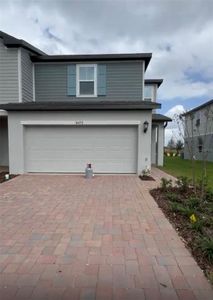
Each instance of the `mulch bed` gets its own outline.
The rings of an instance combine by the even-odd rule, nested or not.
[[[7,172],[0,172],[0,183],[2,183],[6,181],[8,181],[8,180],[5,180],[5,175],[9,173]],[[17,175],[10,174],[10,176],[9,180],[11,179],[17,177],[15,176],[19,176]]]
[[[213,285],[213,266],[207,259],[203,254],[201,249],[196,247],[196,242],[199,238],[199,233],[195,230],[190,228],[190,224],[189,217],[176,213],[171,210],[170,204],[165,194],[161,188],[157,188],[150,191],[150,193],[153,197],[168,219],[180,236],[185,245],[190,251],[200,267]],[[182,195],[183,198],[190,194],[190,190],[184,195]],[[177,192],[176,188],[173,187],[172,190]],[[211,237],[211,233],[208,233],[208,236]]]
[[[147,175],[140,175],[139,178],[144,181],[154,181],[156,180],[152,177]]]

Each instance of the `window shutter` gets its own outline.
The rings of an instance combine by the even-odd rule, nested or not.
[[[98,95],[103,96],[107,95],[106,94],[106,65],[102,64],[98,64],[97,77],[97,89]]]
[[[68,65],[67,70],[67,94],[70,96],[76,96],[76,65],[74,64],[70,65]]]

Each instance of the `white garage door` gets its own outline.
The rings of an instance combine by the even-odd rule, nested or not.
[[[25,172],[83,172],[87,163],[92,163],[94,172],[101,173],[136,173],[137,157],[137,130],[136,126],[50,126],[26,126],[25,131]]]

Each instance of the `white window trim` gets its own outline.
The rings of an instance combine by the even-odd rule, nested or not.
[[[77,64],[76,67],[76,97],[84,98],[87,97],[97,97],[97,64]],[[80,67],[83,67],[81,66],[86,67],[94,67],[94,94],[86,95],[81,95],[80,92],[80,86],[79,82],[80,82],[79,76],[80,72]],[[93,83],[93,80],[85,80],[88,81],[92,81]]]
[[[152,84],[144,84],[144,92],[145,90],[145,86],[151,86],[152,88],[152,93],[151,98],[146,97],[144,95],[144,100],[147,101],[149,100],[150,102],[150,98],[152,102],[153,100],[154,102],[154,85]]]

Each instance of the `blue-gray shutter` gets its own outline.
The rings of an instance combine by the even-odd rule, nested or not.
[[[76,65],[74,64],[70,64],[72,65],[68,65],[67,70],[67,94],[70,96],[76,96]]]
[[[97,94],[101,96],[105,96],[106,94],[106,65],[102,64],[98,64],[97,77]]]

